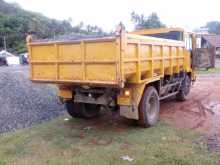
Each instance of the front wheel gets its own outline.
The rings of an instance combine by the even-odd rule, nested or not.
[[[187,75],[186,75],[183,81],[182,81],[180,89],[176,96],[176,99],[179,101],[185,101],[186,99],[188,94],[189,94],[191,86],[191,80],[189,76]]]
[[[156,89],[154,87],[150,86],[151,87],[147,87],[144,92],[140,105],[139,110],[139,124],[144,127],[148,127],[153,126],[157,123],[159,119],[160,103],[158,93]]]

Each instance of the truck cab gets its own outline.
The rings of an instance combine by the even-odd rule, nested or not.
[[[159,28],[155,29],[144,29],[131,32],[133,34],[155,37],[165,39],[169,39],[179,41],[181,41],[185,43],[185,48],[189,51],[191,52],[192,68],[196,69],[207,68],[214,68],[215,66],[215,52],[216,34],[204,34],[200,33],[188,32],[181,28]]]

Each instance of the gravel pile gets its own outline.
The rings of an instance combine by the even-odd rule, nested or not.
[[[41,42],[56,41],[71,41],[85,39],[103,38],[108,37],[115,37],[115,34],[110,35],[112,34],[86,34],[72,33],[68,33],[70,34],[66,34],[55,37],[57,38],[45,39],[38,39],[34,42]]]
[[[0,133],[9,131],[13,131],[17,129],[29,127],[35,124],[43,123],[43,121],[47,121],[56,117],[64,113],[64,106],[60,104],[56,92],[56,87],[52,85],[40,84],[35,84],[28,80],[28,67],[24,66],[20,66],[18,67],[0,67]]]

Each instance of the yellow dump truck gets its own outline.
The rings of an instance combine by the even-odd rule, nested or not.
[[[67,112],[73,117],[90,119],[97,116],[101,108],[105,108],[109,110],[118,110],[121,116],[131,119],[137,120],[140,125],[146,127],[155,125],[159,119],[160,101],[169,97],[174,96],[180,101],[184,101],[190,91],[191,83],[195,78],[193,62],[196,58],[194,52],[196,45],[196,41],[192,34],[186,33],[183,29],[177,28],[166,28],[162,29],[148,29],[127,33],[122,29],[116,36],[68,41],[50,41],[46,42],[32,41],[28,42],[30,70],[30,78],[33,82],[50,83],[57,84],[59,91],[59,96],[66,106]]]

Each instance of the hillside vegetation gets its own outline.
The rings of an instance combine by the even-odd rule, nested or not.
[[[26,51],[25,42],[25,37],[28,31],[34,31],[39,38],[54,38],[54,36],[57,36],[72,32],[79,33],[87,34],[94,33],[103,33],[102,29],[96,26],[87,25],[86,27],[82,22],[76,26],[72,27],[70,21],[66,20],[61,21],[53,19],[48,18],[39,13],[32,12],[24,10],[17,4],[9,4],[2,0],[0,0],[0,50],[4,48],[3,40],[4,36],[6,38],[7,46],[8,50],[15,53],[21,53]]]

